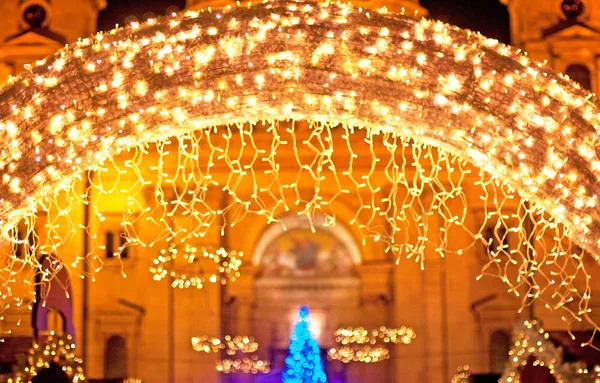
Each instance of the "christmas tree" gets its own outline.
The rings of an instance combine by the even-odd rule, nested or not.
[[[73,382],[80,382],[85,380],[82,365],[82,360],[75,355],[74,350],[75,346],[70,335],[63,335],[57,336],[52,332],[44,344],[36,344],[30,349],[25,366],[20,366],[13,372],[13,376],[8,377],[4,382],[11,383],[30,383],[34,381],[36,375],[40,374],[42,376],[46,375],[57,367],[64,372],[66,380]],[[59,383],[56,379],[51,381]]]
[[[291,336],[288,354],[286,358],[282,378],[282,383],[326,383],[327,379],[325,373],[318,344],[310,330],[310,317],[308,307],[302,306],[300,310],[293,330]]]

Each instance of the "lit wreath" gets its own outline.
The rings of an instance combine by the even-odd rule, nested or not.
[[[205,275],[192,276],[169,269],[168,264],[174,261],[178,258],[179,252],[178,247],[173,243],[166,249],[160,249],[160,255],[153,260],[153,266],[149,268],[154,280],[159,281],[169,276],[172,278],[172,287],[181,289],[194,287],[198,289],[202,288],[207,280],[212,283],[217,283],[226,284],[227,280],[235,281],[240,275],[239,268],[242,262],[243,252],[228,251],[223,248],[220,248],[213,252],[208,247],[198,247],[185,243],[182,256],[187,263],[192,264],[197,260],[199,256],[213,260],[217,268],[217,273],[212,273],[207,279]]]

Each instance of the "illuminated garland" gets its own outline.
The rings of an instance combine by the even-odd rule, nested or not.
[[[219,352],[221,350],[226,350],[227,355],[235,355],[238,351],[244,353],[251,353],[256,352],[258,348],[258,344],[253,337],[243,336],[237,336],[231,337],[230,335],[226,335],[223,342],[220,338],[204,336],[191,338],[193,350],[200,352],[213,353]]]
[[[377,340],[381,340],[386,343],[390,343],[399,344],[397,343],[410,344],[416,337],[416,333],[412,328],[404,326],[397,328],[389,328],[385,326],[381,326],[379,329],[368,330],[362,327],[354,328],[350,327],[337,329],[334,334],[335,336],[335,341],[343,345],[354,344],[375,344]]]
[[[509,360],[505,369],[498,383],[521,383],[521,370],[525,367],[533,356],[533,366],[547,367],[557,383],[597,383],[600,379],[600,366],[596,366],[592,371],[588,371],[585,362],[564,363],[563,358],[563,351],[562,347],[556,347],[549,339],[549,335],[540,325],[537,320],[527,321],[515,327],[514,333],[513,345],[509,352]]]
[[[11,377],[7,378],[6,383],[31,383],[31,379],[42,369],[50,368],[50,363],[55,363],[62,367],[63,371],[71,378],[74,383],[85,381],[81,358],[77,357],[74,351],[75,346],[72,342],[72,337],[69,335],[56,336],[52,331],[44,344],[40,344],[36,343],[30,350],[27,359],[26,365],[21,368],[17,368]]]
[[[219,217],[225,217],[225,227],[238,225],[248,213],[258,214],[271,224],[289,213],[311,217],[322,212],[333,225],[336,207],[351,197],[357,210],[350,223],[357,226],[363,239],[384,240],[387,250],[425,266],[424,255],[428,246],[437,254],[462,254],[475,246],[488,248],[489,261],[482,273],[500,277],[525,305],[538,298],[550,309],[566,309],[565,321],[592,320],[589,315],[590,287],[581,249],[571,246],[570,237],[595,257],[600,257],[600,214],[597,198],[600,193],[600,110],[581,87],[500,42],[438,22],[380,13],[333,2],[320,4],[307,0],[282,0],[155,20],[83,39],[40,63],[0,90],[0,241],[6,244],[0,271],[0,311],[27,300],[12,293],[16,283],[25,283],[33,295],[33,277],[22,270],[44,273],[41,280],[51,280],[54,271],[40,269],[36,250],[65,257],[81,223],[69,215],[89,203],[92,219],[85,229],[93,241],[89,254],[74,254],[73,271],[92,264],[86,278],[102,268],[96,229],[104,218],[99,208],[104,198],[121,198],[125,212],[121,224],[128,241],[122,248],[139,245],[149,248],[166,239],[183,241],[205,235]],[[25,257],[15,257],[9,245],[23,243],[19,233],[32,233],[39,212],[47,212],[40,249],[26,249]],[[468,226],[471,200],[481,200],[482,221]],[[455,230],[462,230],[472,239],[458,249],[449,238]],[[227,196],[226,206],[217,206],[206,196],[216,189]],[[502,241],[506,236],[508,232],[518,246],[511,248]],[[89,176],[90,189],[82,191],[79,185]],[[565,304],[578,301],[579,311],[571,311]],[[177,286],[200,286],[186,278]],[[525,245],[533,238],[540,253]],[[140,222],[153,230],[137,227]]]
[[[250,373],[255,374],[262,373],[266,373],[270,372],[270,361],[260,360],[255,356],[251,358],[235,359],[236,360],[229,359],[225,359],[217,362],[216,367],[217,371],[225,374],[242,373]]]
[[[240,275],[239,268],[242,262],[243,252],[230,251],[220,248],[213,252],[204,247],[199,248],[186,243],[183,252],[183,258],[187,263],[192,264],[196,261],[199,253],[205,258],[212,260],[217,266],[217,273],[212,273],[207,279],[204,275],[196,276],[192,276],[169,269],[168,264],[175,261],[179,252],[177,247],[173,242],[167,249],[161,249],[158,257],[153,260],[153,267],[149,268],[154,280],[159,281],[169,276],[172,278],[171,287],[180,289],[194,287],[200,290],[207,280],[212,283],[217,283],[226,284],[227,280],[235,281]]]
[[[371,346],[365,345],[363,346],[345,346],[334,348],[330,348],[328,352],[328,356],[330,359],[340,361],[344,363],[356,362],[367,363],[376,363],[390,358],[390,353],[388,348],[381,346]]]

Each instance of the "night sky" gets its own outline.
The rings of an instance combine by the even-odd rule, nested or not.
[[[495,38],[506,43],[510,43],[509,17],[505,6],[501,4],[499,0],[420,0],[421,4],[429,10],[432,17],[468,29],[478,31],[488,37]],[[185,0],[108,0],[108,7],[100,13],[98,26],[100,30],[108,30],[113,28],[115,24],[126,25],[125,20],[131,16],[137,17],[140,21],[148,18],[148,12],[157,15],[164,15],[171,6],[181,10],[185,9]]]

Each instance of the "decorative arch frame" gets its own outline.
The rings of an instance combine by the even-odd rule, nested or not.
[[[0,223],[6,239],[9,228],[35,210],[38,202],[73,183],[81,170],[96,168],[112,157],[139,144],[165,138],[177,132],[204,129],[218,125],[276,119],[303,119],[366,127],[372,132],[392,132],[442,149],[468,161],[505,182],[567,227],[571,238],[596,257],[600,256],[600,211],[597,199],[600,194],[600,109],[590,100],[592,96],[574,83],[495,40],[434,21],[367,11],[336,3],[320,5],[310,1],[278,0],[245,7],[228,7],[217,12],[192,12],[164,21],[147,23],[82,40],[44,61],[3,88],[0,94],[0,139],[7,144],[1,152]],[[242,86],[235,78],[242,74]]]
[[[391,137],[448,155],[446,162],[474,165],[504,190],[516,191],[530,208],[525,214],[535,214],[543,230],[554,233],[552,258],[574,263],[578,274],[587,281],[586,271],[580,272],[581,256],[572,252],[568,237],[600,261],[600,109],[591,95],[574,82],[529,59],[525,54],[489,38],[439,22],[365,10],[336,2],[318,3],[312,0],[271,0],[258,4],[205,12],[192,12],[125,28],[83,39],[41,62],[0,89],[0,214],[0,244],[16,240],[12,234],[20,221],[32,222],[39,207],[66,191],[70,193],[85,172],[99,170],[125,151],[144,151],[150,143],[162,144],[174,137],[182,141],[196,134],[216,134],[263,121],[301,120],[331,129],[341,126],[353,135],[359,129],[368,136]],[[423,264],[422,250],[427,237],[419,235],[417,242],[397,251],[406,250]],[[447,226],[457,222],[455,215],[444,215]],[[273,220],[258,200],[258,213]],[[537,262],[524,255],[521,267]],[[593,322],[586,311],[575,317]],[[442,199],[452,198],[452,192],[443,191]],[[586,308],[589,294],[579,298]],[[445,250],[442,245],[434,250],[442,255]],[[510,288],[517,291],[523,278]],[[236,203],[241,199],[228,189]],[[36,268],[37,260],[26,260]]]
[[[334,225],[329,224],[326,215],[319,214],[312,218],[312,224],[305,216],[289,215],[282,217],[281,221],[281,225],[271,225],[263,232],[254,249],[252,257],[252,264],[256,266],[260,265],[263,256],[269,245],[288,230],[293,229],[311,229],[323,231],[330,234],[340,241],[344,247],[348,251],[353,264],[358,265],[362,263],[362,254],[358,245],[350,231],[338,222]]]

